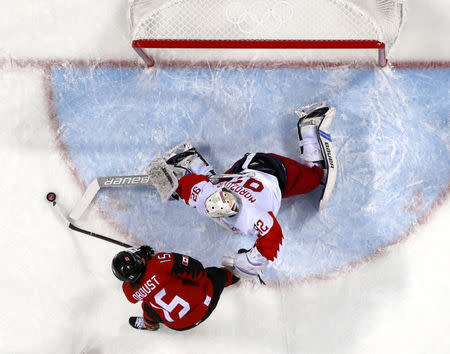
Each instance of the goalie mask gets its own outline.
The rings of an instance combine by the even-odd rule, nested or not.
[[[238,211],[238,205],[236,197],[228,191],[224,189],[219,189],[208,197],[205,202],[205,207],[207,212],[210,217],[215,218],[235,215]]]
[[[137,281],[141,277],[145,270],[145,265],[143,261],[140,256],[132,252],[126,251],[121,251],[113,258],[112,265],[112,271],[115,276],[120,280],[126,282],[133,282]]]

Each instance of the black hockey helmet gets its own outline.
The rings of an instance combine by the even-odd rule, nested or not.
[[[141,277],[145,270],[145,266],[144,262],[139,255],[129,251],[121,251],[113,258],[112,263],[112,271],[117,278],[125,282],[133,282],[137,281]]]

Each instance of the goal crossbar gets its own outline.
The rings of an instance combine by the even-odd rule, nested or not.
[[[143,50],[145,48],[170,48],[197,49],[201,48],[220,49],[315,49],[378,49],[378,64],[383,67],[387,65],[386,50],[386,43],[376,40],[281,40],[246,39],[238,40],[235,39],[231,40],[215,40],[209,39],[205,40],[197,39],[141,39],[132,41],[132,46],[137,53],[149,67],[156,65],[154,59]]]

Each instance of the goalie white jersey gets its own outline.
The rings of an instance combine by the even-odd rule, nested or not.
[[[239,211],[235,216],[218,218],[214,220],[226,228],[235,232],[257,237],[256,246],[264,257],[271,261],[275,258],[282,240],[281,228],[275,217],[281,206],[281,191],[276,177],[259,171],[252,170],[253,177],[241,176],[226,180],[221,180],[217,183],[213,183],[205,176],[201,175],[189,174],[180,179],[177,192],[184,201],[204,216],[208,216],[205,206],[205,200],[219,188],[223,187],[230,191],[237,199],[239,207]]]
[[[232,231],[248,235],[256,235],[257,239],[252,250],[245,255],[248,262],[246,267],[240,267],[242,271],[248,271],[257,264],[262,267],[266,264],[261,258],[272,261],[276,258],[283,237],[281,228],[276,218],[282,199],[296,195],[308,193],[323,184],[324,188],[320,203],[320,209],[327,203],[336,179],[336,159],[328,129],[335,114],[335,108],[326,106],[325,102],[318,102],[311,105],[305,106],[296,111],[299,118],[297,124],[299,136],[300,154],[301,162],[273,153],[246,153],[244,157],[234,163],[227,173],[240,174],[251,172],[253,176],[242,175],[213,183],[213,169],[190,144],[179,144],[166,160],[181,177],[176,192],[188,205],[197,209],[200,214],[208,216],[207,207],[213,220]],[[228,194],[217,192],[224,187],[237,199],[237,210],[233,199],[227,204]],[[240,252],[234,260],[238,262],[243,256]],[[232,209],[227,213],[227,207]]]

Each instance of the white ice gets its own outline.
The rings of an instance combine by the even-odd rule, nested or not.
[[[127,2],[123,0],[63,1],[3,0],[0,16],[0,162],[2,169],[0,191],[2,203],[0,230],[1,269],[0,278],[2,283],[0,333],[0,353],[333,353],[443,353],[450,353],[450,280],[449,199],[445,197],[423,223],[415,227],[402,241],[355,267],[337,272],[326,278],[305,280],[283,289],[242,283],[226,290],[211,318],[193,331],[175,332],[165,328],[155,333],[135,331],[127,323],[128,316],[139,313],[139,307],[127,303],[109,267],[111,256],[118,250],[116,246],[69,232],[54,216],[43,196],[56,186],[67,195],[66,205],[73,205],[82,192],[58,150],[50,122],[43,77],[46,69],[32,64],[38,60],[81,59],[135,59],[135,53],[130,49],[126,18]],[[408,20],[392,61],[450,61],[450,4],[445,0],[423,1],[410,0]],[[113,227],[92,211],[88,227],[114,235]]]

